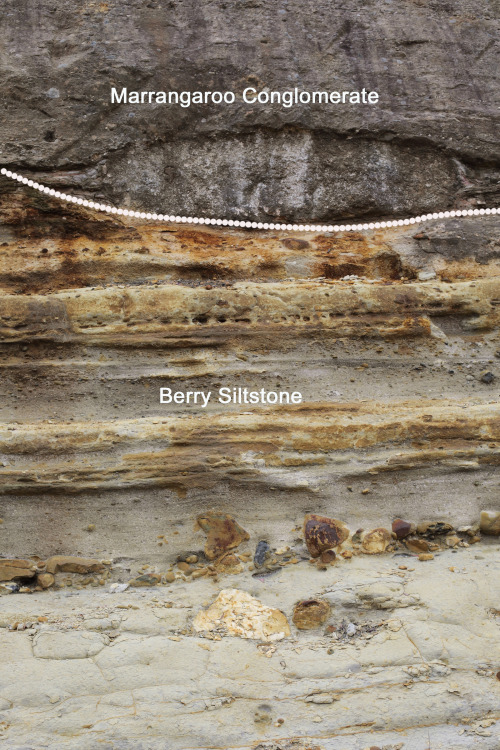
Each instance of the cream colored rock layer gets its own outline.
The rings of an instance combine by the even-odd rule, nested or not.
[[[0,727],[3,748],[47,746],[80,750],[106,745],[132,750],[142,747],[163,750],[167,736],[169,750],[224,748],[284,750],[364,750],[373,746],[404,750],[497,750],[500,743],[500,705],[498,597],[499,564],[498,545],[483,543],[452,553],[449,549],[425,564],[405,557],[357,557],[344,565],[319,572],[305,562],[282,570],[274,576],[248,578],[248,572],[231,576],[231,585],[250,606],[246,614],[249,621],[279,607],[289,621],[291,634],[277,642],[251,640],[208,624],[203,636],[192,629],[192,622],[204,617],[227,583],[211,584],[205,579],[147,590],[131,590],[115,595],[93,589],[75,594],[51,592],[0,598],[0,647],[5,668],[0,673]],[[320,630],[299,632],[291,622],[296,600],[320,596],[331,604],[330,618]],[[29,623],[27,630],[7,630],[7,626]]]

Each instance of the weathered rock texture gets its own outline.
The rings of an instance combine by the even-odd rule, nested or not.
[[[64,0],[28,4],[4,0],[2,17],[2,50],[0,78],[5,115],[0,130],[3,162],[33,173],[51,185],[102,196],[108,201],[178,214],[317,220],[352,215],[397,214],[495,202],[498,198],[499,130],[498,8],[487,0],[454,2],[348,2],[341,5],[324,0],[305,4],[297,0],[283,3],[180,0],[145,3],[140,0],[97,2],[78,0],[69,6]],[[183,107],[110,104],[111,86],[133,90],[233,90],[240,93],[248,86],[264,89],[350,90],[364,88],[379,91],[380,104],[371,106],[304,105],[290,109],[242,104]]]
[[[481,544],[453,553],[449,550],[430,562],[410,565],[407,558],[386,559],[379,570],[374,570],[373,557],[361,556],[325,572],[318,572],[306,562],[286,568],[273,577],[253,578],[246,572],[232,578],[240,604],[249,588],[252,606],[233,628],[221,628],[217,619],[202,633],[192,626],[224,586],[201,580],[147,592],[135,590],[112,596],[101,590],[80,591],[69,597],[62,592],[2,597],[0,644],[4,669],[0,670],[0,728],[2,749],[53,747],[83,750],[95,747],[164,750],[166,736],[171,750],[239,747],[243,750],[364,750],[374,747],[407,750],[497,750],[500,740],[498,661],[498,555],[491,545]],[[275,642],[248,640],[239,633],[280,607],[291,624],[295,600],[313,595],[331,603],[329,618],[321,629],[301,630],[290,624],[291,635]],[[412,570],[398,569],[402,559]],[[24,631],[6,629],[28,625]]]
[[[14,629],[1,631],[0,710],[1,747],[164,749],[234,747],[244,750],[402,750],[498,750],[498,539],[500,436],[500,326],[499,218],[439,220],[420,226],[348,234],[234,231],[178,224],[154,226],[94,214],[1,180],[0,202],[0,553],[26,565],[3,564],[0,620]],[[1,162],[59,189],[136,208],[183,214],[322,222],[354,216],[397,216],[452,207],[496,206],[499,196],[498,13],[488,2],[312,3],[215,2],[205,0],[20,3],[3,2],[0,77],[4,116],[0,124]],[[376,107],[224,108],[110,107],[112,84],[133,89],[368,88],[380,91]],[[310,547],[320,557],[310,566],[302,534],[304,516],[337,519],[357,532],[347,548]],[[302,392],[303,402],[294,406],[220,406],[214,397],[221,386]],[[446,541],[435,542],[437,527],[396,547],[388,530],[396,518],[450,524]],[[256,618],[278,616],[279,642],[244,640],[226,631],[248,631],[246,601]],[[208,407],[160,404],[159,388],[213,391]],[[300,632],[293,623],[294,605],[322,600],[321,629]],[[479,545],[476,531],[482,510],[482,529],[493,534]],[[221,591],[230,589],[232,600],[210,608]],[[191,627],[196,616],[208,627],[197,634]]]

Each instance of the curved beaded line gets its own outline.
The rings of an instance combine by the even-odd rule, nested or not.
[[[62,193],[4,168],[0,168],[0,174],[10,179],[17,181],[43,193],[53,196],[61,200],[80,205],[105,213],[149,220],[178,223],[201,224],[255,229],[315,232],[337,232],[356,231],[412,225],[436,219],[490,215],[495,215],[499,212],[498,208],[456,210],[424,214],[412,218],[364,223],[333,225],[325,225],[268,223],[221,219],[177,216],[142,212],[118,208]]]

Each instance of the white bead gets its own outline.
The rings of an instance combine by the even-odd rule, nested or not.
[[[225,226],[229,225],[228,224],[228,220],[227,219],[223,219],[222,221],[222,225]]]
[[[217,219],[216,222],[216,223],[218,226],[222,225],[222,221],[221,219]]]
[[[228,220],[228,226],[234,226],[234,220]]]
[[[264,225],[260,222],[257,223],[257,228],[260,229],[262,229]]]
[[[0,172],[2,175],[7,175],[7,171],[6,168],[2,168],[1,167]]]
[[[240,221],[238,220],[233,220],[233,221],[232,225],[236,227],[239,227],[240,225]]]
[[[298,227],[298,231],[302,231],[301,232],[305,230],[305,225],[299,225]]]
[[[187,222],[189,223],[193,223],[193,217],[187,217]]]

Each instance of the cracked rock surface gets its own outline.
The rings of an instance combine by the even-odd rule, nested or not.
[[[281,640],[248,640],[239,629],[196,632],[192,625],[215,599],[224,585],[201,580],[148,590],[130,589],[117,595],[105,590],[41,592],[26,596],[2,597],[0,640],[4,668],[0,677],[0,728],[3,747],[10,749],[56,747],[80,750],[96,747],[135,749],[164,749],[166,735],[173,750],[239,747],[245,750],[362,750],[371,747],[411,750],[497,749],[500,741],[498,635],[499,559],[496,545],[486,542],[453,552],[449,550],[425,564],[401,555],[361,556],[320,572],[305,561],[269,575],[241,573],[230,576],[231,596],[253,599],[255,612],[281,610],[290,623],[290,634]],[[295,600],[312,596],[328,599],[332,607],[327,622],[318,630],[299,630],[291,623]]]

